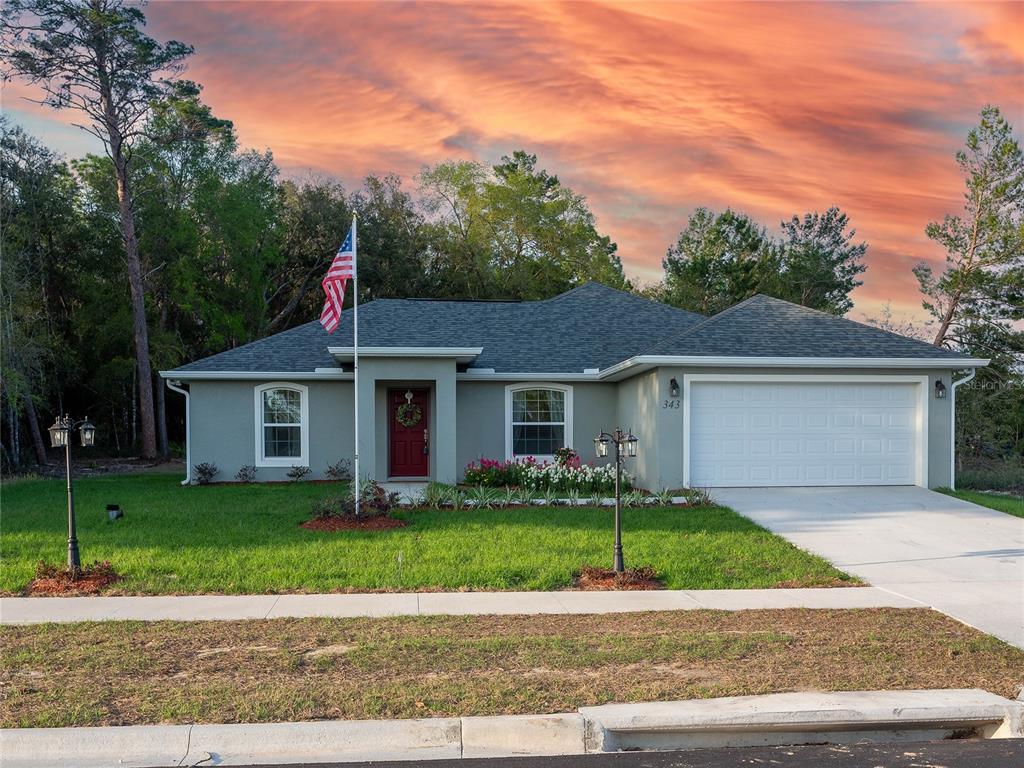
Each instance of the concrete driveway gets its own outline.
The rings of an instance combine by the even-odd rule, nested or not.
[[[844,571],[855,575],[873,585],[918,601],[1024,649],[1024,520],[919,487],[850,487],[846,488],[744,488],[712,490],[712,497],[806,550],[822,556]]]

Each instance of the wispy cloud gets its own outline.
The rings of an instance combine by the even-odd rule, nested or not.
[[[871,244],[866,285],[856,294],[858,311],[871,313],[889,299],[899,312],[917,311],[920,303],[909,267],[918,260],[941,261],[942,255],[923,235],[924,225],[959,206],[962,190],[952,156],[982,105],[996,102],[1020,126],[1024,121],[1024,6],[1018,3],[961,4],[797,3],[531,3],[521,4],[160,2],[147,7],[152,34],[192,42],[198,50],[187,75],[206,85],[205,97],[218,113],[235,121],[245,145],[272,148],[285,170],[327,172],[354,183],[367,172],[395,171],[411,176],[425,164],[455,156],[491,161],[519,147],[539,153],[542,164],[589,198],[603,230],[617,241],[628,271],[647,280],[659,274],[661,257],[695,206],[735,207],[773,225],[794,213],[839,205],[849,212],[860,236]]]

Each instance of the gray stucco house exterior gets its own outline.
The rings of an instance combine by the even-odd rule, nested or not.
[[[360,402],[353,404],[352,313],[347,311],[337,332],[329,335],[316,321],[162,373],[171,389],[187,397],[187,467],[212,461],[228,481],[242,465],[256,465],[258,480],[282,480],[292,465],[309,466],[316,478],[340,458],[353,458],[353,406],[360,408],[360,473],[376,479],[458,480],[469,461],[550,455],[560,446],[575,447],[586,461],[594,456],[592,439],[602,428],[629,427],[639,438],[639,453],[631,467],[639,485],[650,489],[730,486],[953,485],[954,389],[988,362],[759,294],[709,319],[592,282],[550,299],[530,302],[381,299],[360,306]]]

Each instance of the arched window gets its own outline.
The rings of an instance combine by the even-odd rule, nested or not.
[[[505,411],[506,437],[506,458],[513,459],[531,456],[541,461],[553,459],[556,450],[563,447],[572,447],[572,387],[559,384],[537,384],[530,383],[506,386]]]
[[[309,466],[308,438],[309,421],[308,414],[308,391],[306,387],[298,384],[275,382],[255,387],[256,431],[255,462],[257,466],[272,467]]]

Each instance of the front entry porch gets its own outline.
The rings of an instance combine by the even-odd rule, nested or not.
[[[361,355],[359,363],[359,404],[361,424],[359,442],[361,476],[382,482],[410,480],[422,482],[432,480],[453,484],[457,478],[456,451],[456,361],[453,357],[426,357],[386,358]]]

